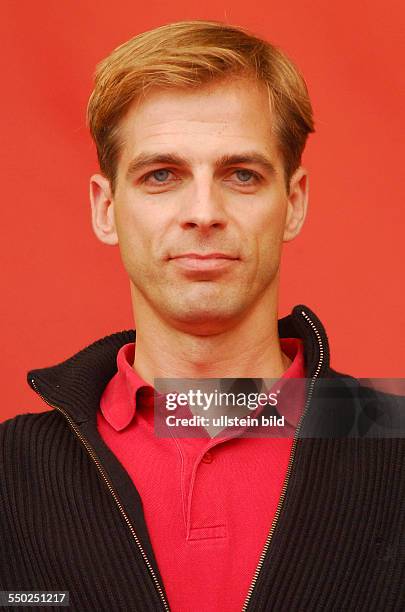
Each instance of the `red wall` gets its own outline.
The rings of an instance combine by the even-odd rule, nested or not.
[[[0,421],[17,413],[47,409],[24,382],[27,370],[57,363],[103,335],[133,326],[128,283],[120,261],[118,249],[104,246],[91,234],[88,177],[96,169],[95,154],[83,120],[94,67],[110,50],[136,33],[171,21],[192,18],[219,19],[248,28],[281,46],[300,66],[307,80],[315,110],[317,129],[307,148],[305,162],[311,172],[311,197],[309,217],[302,235],[285,247],[280,315],[286,314],[299,301],[311,307],[325,323],[332,346],[332,366],[358,376],[405,377],[405,309],[404,272],[405,191],[403,166],[405,157],[404,120],[404,6],[401,2],[295,1],[218,2],[183,2],[82,0],[59,2],[48,0],[3,1],[1,27],[2,143],[0,148],[2,176],[2,258],[6,263],[2,276],[2,398]]]

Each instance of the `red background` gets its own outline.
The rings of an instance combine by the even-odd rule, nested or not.
[[[85,125],[85,110],[95,64],[116,46],[139,32],[171,21],[193,18],[216,19],[245,27],[279,45],[297,62],[307,80],[315,112],[317,133],[310,138],[304,160],[311,173],[310,213],[301,236],[286,246],[283,261],[280,316],[287,314],[295,303],[305,303],[323,320],[331,341],[332,367],[358,376],[405,377],[404,356],[405,293],[403,287],[405,210],[404,163],[404,5],[399,1],[347,2],[261,0],[255,3],[206,1],[204,7],[198,2],[121,1],[3,1],[1,24],[2,134],[1,156],[2,182],[2,255],[4,262],[2,278],[2,397],[0,421],[17,413],[47,409],[24,382],[27,370],[57,363],[103,335],[133,327],[128,281],[117,250],[98,243],[91,230],[87,178],[97,169],[94,149]]]

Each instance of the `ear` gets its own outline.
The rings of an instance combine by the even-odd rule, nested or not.
[[[114,201],[109,180],[106,177],[96,174],[90,177],[90,197],[92,213],[92,224],[93,230],[99,240],[104,243],[110,245],[118,245],[118,238],[115,225],[114,212]]]
[[[284,231],[283,240],[285,242],[292,240],[298,235],[302,227],[306,216],[308,204],[309,179],[307,170],[300,166],[294,173],[290,180],[290,188],[288,198],[288,206],[286,218],[286,222]]]

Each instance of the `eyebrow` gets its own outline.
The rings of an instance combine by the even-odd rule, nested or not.
[[[189,162],[184,158],[174,153],[161,154],[157,153],[145,154],[147,153],[141,153],[133,159],[132,159],[128,166],[127,173],[127,178],[129,178],[143,169],[149,166],[157,164],[163,164],[177,166],[190,166]],[[265,170],[271,174],[275,174],[275,167],[271,160],[261,153],[255,152],[247,152],[238,154],[224,155],[215,161],[214,166],[216,170],[231,166],[235,166],[241,164],[261,165]]]

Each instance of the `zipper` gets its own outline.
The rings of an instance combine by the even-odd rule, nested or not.
[[[85,448],[98,469],[110,492],[136,543],[153,580],[157,591],[159,595],[164,608],[166,612],[170,612],[169,606],[164,596],[163,591],[149,560],[131,523],[125,511],[113,486],[93,448],[66,411],[58,406],[51,403],[41,394],[36,385],[35,380],[31,377],[31,382],[35,390],[38,394],[48,405],[62,413],[77,436]]]
[[[312,320],[303,309],[300,313],[309,324],[314,332],[318,341],[320,354],[317,368],[311,380],[306,403],[302,414],[294,435],[287,471],[274,518],[257,566],[241,612],[247,612],[251,599],[254,590],[274,533],[276,527],[279,519],[286,493],[294,461],[298,435],[302,425],[303,420],[306,414],[312,397],[315,381],[318,376],[322,366],[324,358],[324,352],[321,335]]]

